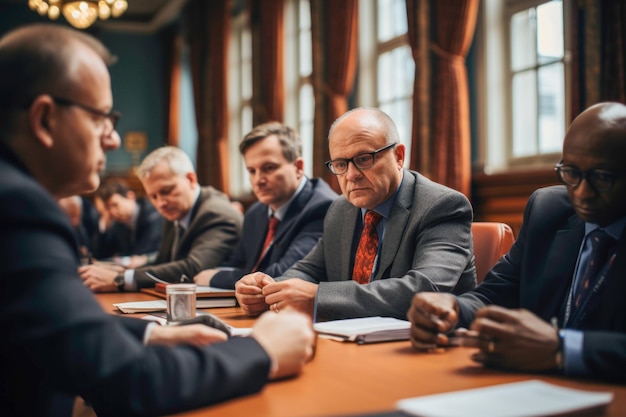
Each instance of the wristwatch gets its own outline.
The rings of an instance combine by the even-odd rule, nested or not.
[[[123,292],[124,290],[125,281],[124,276],[123,274],[117,274],[114,279],[114,283],[118,290],[118,291]]]

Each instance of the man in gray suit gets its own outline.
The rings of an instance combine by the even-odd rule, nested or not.
[[[386,316],[405,318],[413,294],[420,291],[443,291],[458,294],[474,288],[476,281],[471,234],[472,210],[469,202],[462,194],[429,180],[418,173],[403,168],[405,148],[400,142],[396,126],[388,115],[377,109],[361,108],[347,112],[334,122],[329,132],[329,148],[332,159],[325,164],[337,176],[343,195],[332,204],[326,215],[323,236],[310,253],[279,277],[274,278],[259,272],[245,276],[236,284],[237,300],[248,315],[254,316],[271,307],[275,312],[290,305],[320,320],[373,316]],[[373,240],[361,236],[370,211],[379,219],[369,235],[376,237],[370,255],[364,256],[361,248]],[[361,259],[369,257],[370,261],[366,267]]]
[[[184,275],[190,280],[202,270],[215,267],[221,264],[240,239],[242,231],[243,215],[234,209],[226,195],[213,187],[200,187],[192,162],[186,153],[177,147],[168,146],[156,149],[143,160],[138,170],[138,175],[149,199],[165,220],[158,254],[154,263],[135,269],[128,269],[122,272],[111,270],[99,265],[88,265],[80,268],[79,272],[84,284],[95,292],[134,291],[144,287],[154,287],[154,282],[148,274],[169,282],[179,282]]]

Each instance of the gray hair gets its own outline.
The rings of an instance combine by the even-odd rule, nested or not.
[[[146,156],[140,165],[137,170],[137,174],[140,179],[147,179],[155,166],[161,162],[166,162],[172,171],[174,173],[179,176],[183,176],[191,172],[195,172],[195,170],[192,162],[188,155],[178,147],[170,146],[167,146],[158,148]]]

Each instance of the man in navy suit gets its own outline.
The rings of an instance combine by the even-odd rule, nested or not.
[[[98,193],[105,205],[110,217],[114,221],[106,232],[99,235],[94,256],[98,258],[107,258],[115,256],[128,257],[131,262],[123,265],[132,268],[137,267],[147,263],[155,258],[161,242],[161,231],[163,224],[163,218],[152,204],[146,198],[137,198],[135,194],[123,180],[109,180],[98,189]]]
[[[488,366],[523,371],[560,371],[568,375],[600,378],[622,382],[626,381],[626,241],[626,173],[623,160],[626,153],[626,106],[619,103],[600,103],[589,108],[573,121],[564,139],[562,160],[555,167],[564,185],[539,189],[529,198],[520,234],[510,251],[494,266],[480,286],[472,291],[457,297],[447,294],[423,293],[415,295],[408,316],[413,323],[411,336],[413,345],[419,349],[449,344],[448,332],[456,326],[471,326],[470,334],[480,349],[473,359]],[[596,256],[595,244],[607,241],[605,256]],[[597,272],[587,274],[587,264],[599,267]]]
[[[0,345],[0,416],[70,416],[77,394],[90,401],[98,416],[132,416],[165,415],[203,406],[259,391],[269,379],[298,374],[312,354],[314,337],[309,318],[294,312],[265,315],[256,322],[250,337],[227,338],[223,332],[201,325],[159,326],[155,323],[106,313],[77,275],[79,256],[72,225],[55,200],[94,190],[99,186],[99,175],[105,166],[105,152],[120,147],[120,138],[114,128],[119,114],[111,109],[113,102],[107,65],[113,60],[107,49],[92,36],[58,25],[41,24],[22,27],[0,38],[0,214],[0,325],[3,335]]]
[[[219,268],[209,269],[201,272],[193,278],[197,284],[232,289],[240,278],[253,271],[262,271],[272,276],[280,275],[296,262],[304,257],[315,245],[322,235],[324,217],[330,205],[338,196],[322,179],[308,179],[304,174],[304,162],[301,156],[302,146],[298,133],[291,128],[277,122],[270,122],[258,126],[245,136],[240,145],[240,151],[245,161],[253,191],[258,200],[247,212],[244,218],[243,237],[224,264]],[[272,216],[279,221],[272,240],[266,249],[264,245]]]

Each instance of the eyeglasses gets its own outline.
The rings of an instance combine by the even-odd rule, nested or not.
[[[362,153],[358,154],[351,158],[347,159],[339,158],[334,160],[330,160],[324,163],[333,175],[341,175],[347,172],[349,163],[352,162],[358,170],[365,170],[371,168],[375,162],[375,156],[379,153],[389,149],[397,145],[397,143],[392,143],[372,152]]]
[[[105,137],[109,137],[113,132],[121,116],[121,113],[113,110],[107,113],[100,110],[84,104],[71,100],[59,97],[52,96],[53,101],[58,105],[67,106],[74,106],[88,112],[101,118],[108,119],[110,123],[105,125],[102,135]]]
[[[594,170],[582,171],[572,167],[564,166],[561,160],[555,167],[555,169],[561,181],[568,186],[576,187],[581,183],[583,179],[586,179],[591,186],[598,192],[603,192],[610,191],[613,187],[615,181],[618,176],[610,172],[602,170]]]

